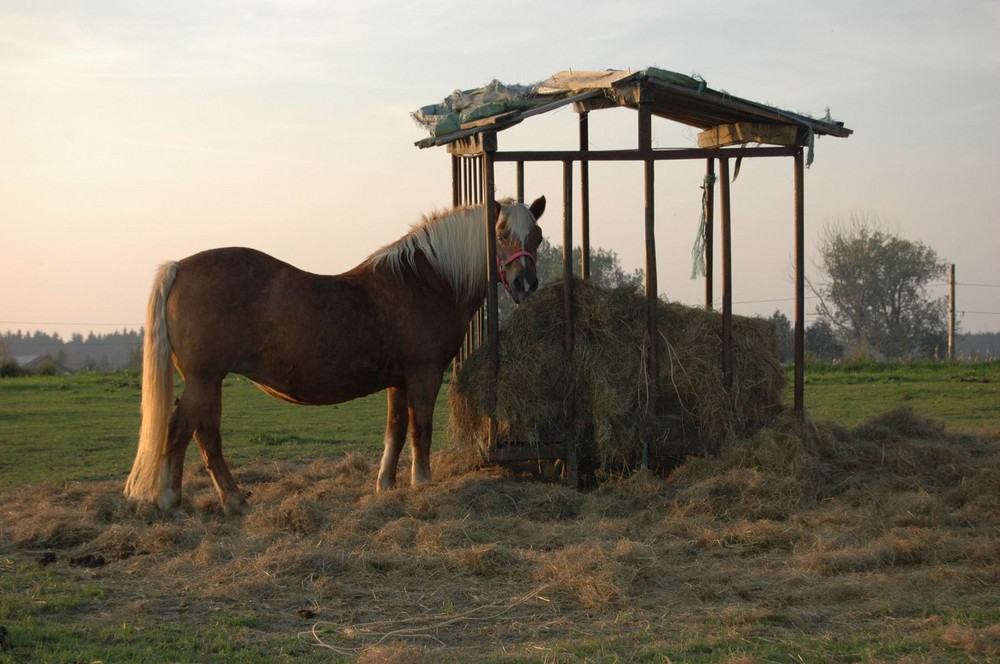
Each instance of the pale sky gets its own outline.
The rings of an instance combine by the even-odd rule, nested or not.
[[[702,76],[712,88],[815,117],[830,113],[856,132],[852,137],[819,139],[805,185],[808,262],[823,224],[859,211],[879,214],[904,238],[924,242],[957,267],[959,324],[967,332],[1000,330],[1000,183],[1000,4],[995,1],[839,2],[538,1],[418,2],[311,0],[145,1],[135,0],[0,0],[0,330],[105,332],[140,326],[155,266],[214,246],[252,246],[310,271],[333,274],[350,269],[374,250],[404,234],[421,214],[450,205],[450,167],[445,149],[419,150],[412,144],[426,135],[408,116],[419,107],[491,81],[531,84],[562,70],[659,68]],[[734,302],[737,314],[792,313],[792,160],[746,160],[733,187]],[[700,162],[659,164],[656,172],[659,287],[670,299],[700,305],[704,285],[689,279],[704,165]],[[618,252],[627,271],[643,265],[641,167],[597,164],[591,166],[593,245]],[[526,121],[500,135],[500,148],[574,148],[577,118],[569,108]],[[542,225],[555,243],[562,242],[560,166],[528,166],[527,197],[545,194],[550,204]],[[616,110],[591,113],[592,148],[635,147],[635,113]],[[654,119],[654,141],[661,147],[694,147],[697,131]],[[501,171],[499,195],[513,195],[511,173]]]

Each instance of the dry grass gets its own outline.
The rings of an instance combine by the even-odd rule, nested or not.
[[[473,449],[485,448],[488,414],[496,416],[500,438],[510,445],[532,445],[555,437],[572,441],[583,464],[611,475],[640,466],[644,444],[653,461],[676,460],[678,455],[718,450],[727,440],[756,431],[779,411],[784,375],[777,359],[777,345],[771,326],[764,321],[735,317],[733,325],[734,356],[733,387],[727,390],[721,368],[722,346],[721,314],[671,303],[659,302],[658,383],[653,386],[647,368],[646,298],[628,288],[604,289],[576,279],[573,284],[575,329],[572,359],[567,359],[564,349],[563,285],[559,282],[542,288],[504,322],[495,403],[487,348],[482,348],[465,362],[449,393],[453,438]]]
[[[307,463],[264,463],[241,468],[240,483],[251,492],[251,510],[241,519],[220,516],[206,477],[190,477],[182,516],[165,515],[124,502],[118,482],[32,486],[0,494],[0,556],[27,563],[48,553],[49,571],[105,589],[100,612],[62,615],[58,619],[88,625],[131,623],[152,629],[164,619],[202,628],[221,612],[240,609],[262,618],[252,636],[280,651],[318,659],[341,656],[364,662],[479,661],[488,656],[554,661],[703,658],[712,661],[758,661],[792,656],[873,661],[936,661],[1000,657],[997,598],[1000,587],[1000,457],[996,442],[953,434],[901,410],[851,430],[782,418],[749,438],[732,440],[718,456],[688,459],[667,478],[640,472],[582,493],[562,485],[526,480],[500,468],[470,468],[460,453],[436,453],[434,485],[373,494],[375,460],[359,455]]]

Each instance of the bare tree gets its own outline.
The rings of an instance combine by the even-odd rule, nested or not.
[[[817,314],[828,322],[851,354],[890,357],[908,357],[931,354],[947,330],[944,298],[933,299],[928,293],[928,285],[944,277],[946,266],[932,249],[922,243],[906,240],[891,232],[881,215],[870,212],[855,212],[846,222],[838,219],[825,227],[817,243],[818,258],[815,265],[827,278],[821,283],[809,282],[809,287],[819,299]]]

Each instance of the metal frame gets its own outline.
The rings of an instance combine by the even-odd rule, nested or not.
[[[651,104],[638,93],[638,146],[631,150],[589,150],[588,109],[578,105],[580,149],[568,151],[498,151],[496,129],[482,130],[459,137],[446,145],[452,155],[453,201],[457,204],[486,204],[487,248],[490,283],[485,306],[485,337],[491,350],[490,368],[493,374],[494,395],[499,363],[499,334],[496,281],[495,164],[516,163],[518,199],[523,201],[524,166],[525,162],[563,162],[563,252],[565,288],[564,295],[566,325],[564,344],[567,353],[572,353],[574,332],[572,287],[573,212],[572,208],[573,162],[580,163],[582,246],[582,276],[590,278],[589,161],[642,161],[644,165],[644,208],[646,253],[645,294],[647,301],[647,366],[651,385],[658,381],[658,295],[655,242],[655,165],[656,161],[705,160],[707,175],[713,177],[718,169],[721,246],[723,350],[721,360],[727,390],[733,385],[731,201],[729,159],[776,157],[793,158],[794,170],[795,305],[794,317],[794,412],[802,419],[804,411],[804,139],[796,146],[727,147],[680,149],[652,149]],[[575,481],[575,450],[567,443],[526,448],[498,447],[495,422],[490,424],[489,460],[566,459],[570,481]],[[706,269],[705,308],[712,309],[713,295],[715,191],[711,177],[706,177]],[[474,340],[463,347],[465,354],[483,341],[482,314],[469,336]],[[474,166],[459,166],[469,159]]]

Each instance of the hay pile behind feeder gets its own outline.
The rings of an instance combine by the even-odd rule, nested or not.
[[[574,283],[575,340],[571,357],[564,350],[563,283],[549,284],[516,309],[502,327],[496,404],[489,403],[493,393],[487,347],[480,348],[465,361],[449,392],[450,424],[454,440],[485,452],[490,412],[495,416],[501,445],[527,446],[567,440],[576,447],[578,458],[584,463],[611,472],[638,466],[646,442],[652,460],[710,451],[734,435],[743,435],[760,427],[778,410],[784,381],[773,328],[763,320],[733,317],[734,382],[732,391],[724,389],[720,314],[659,301],[659,380],[653,391],[645,364],[646,344],[646,298],[630,288],[603,289],[577,279]],[[654,394],[658,401],[656,410],[651,406]]]

